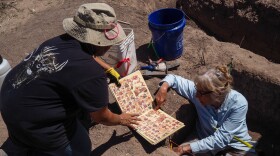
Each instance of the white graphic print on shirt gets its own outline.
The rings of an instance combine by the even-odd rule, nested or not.
[[[43,47],[41,51],[39,53],[38,48],[33,51],[29,56],[25,58],[23,63],[24,63],[21,67],[22,69],[17,73],[16,78],[12,80],[12,84],[14,88],[19,88],[21,85],[30,83],[33,80],[37,78],[43,74],[50,74],[62,70],[64,66],[68,63],[68,60],[60,64],[55,62],[57,61],[55,55],[59,54],[58,53],[54,53],[53,51],[58,49],[53,46],[51,47],[49,46],[45,46],[47,47]]]

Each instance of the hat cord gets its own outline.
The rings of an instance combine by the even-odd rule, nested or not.
[[[111,23],[109,24],[114,26],[113,30],[115,28],[117,28],[117,33],[116,31],[117,34],[115,36],[111,37],[110,36],[107,31],[109,29],[104,29],[104,33],[107,39],[112,40],[118,37],[119,33],[119,29],[116,23]]]

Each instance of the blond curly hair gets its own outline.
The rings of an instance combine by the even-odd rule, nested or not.
[[[216,68],[210,69],[203,74],[196,77],[194,81],[196,86],[200,90],[204,92],[211,92],[211,94],[209,94],[212,100],[216,102],[221,103],[225,100],[225,98],[230,91],[232,87],[233,79],[229,72],[228,68],[225,66],[217,66]]]

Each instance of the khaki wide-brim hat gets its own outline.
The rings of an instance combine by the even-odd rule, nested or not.
[[[84,4],[80,6],[74,18],[67,18],[63,20],[63,27],[66,33],[80,41],[80,42],[92,44],[98,46],[109,46],[113,45],[122,41],[127,37],[123,29],[119,23],[117,23],[116,15],[113,8],[108,5],[104,3],[90,3],[88,4]]]

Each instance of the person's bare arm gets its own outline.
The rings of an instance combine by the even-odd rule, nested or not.
[[[157,103],[155,110],[158,110],[161,106],[165,102],[167,97],[167,93],[169,86],[167,82],[164,82],[159,89],[155,97],[156,105]]]
[[[137,126],[138,122],[136,122],[141,120],[139,119],[138,118],[138,114],[131,114],[123,113],[119,115],[117,114],[112,113],[108,108],[109,107],[104,107],[104,108],[96,112],[91,112],[90,115],[92,119],[96,122],[106,125],[110,126],[115,125],[119,125],[128,126],[132,128],[135,128],[131,125],[133,124],[136,124]]]

